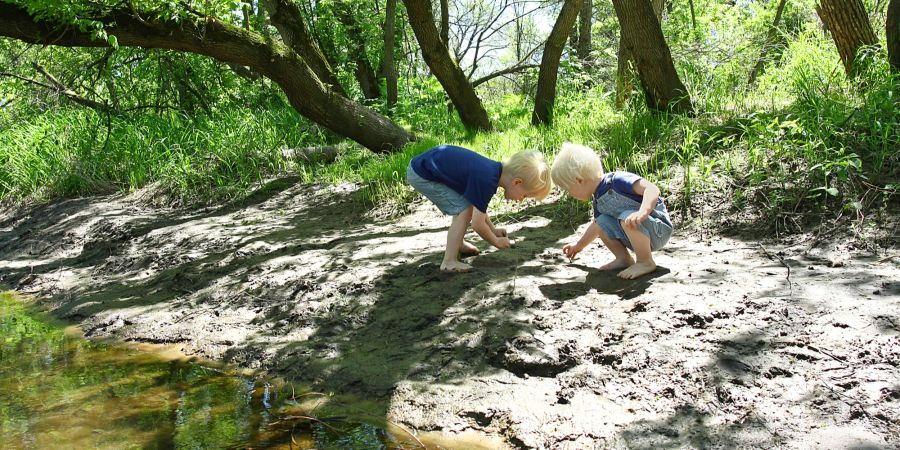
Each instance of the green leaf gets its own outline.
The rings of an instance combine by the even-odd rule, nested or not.
[[[825,189],[827,193],[831,195],[832,196],[837,196],[839,193],[838,189],[833,187],[828,187],[830,188]]]
[[[117,37],[113,35],[108,35],[107,40],[110,45],[115,49],[119,49]]]

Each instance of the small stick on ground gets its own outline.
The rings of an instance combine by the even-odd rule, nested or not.
[[[764,252],[769,259],[778,259],[782,266],[786,268],[787,272],[786,279],[789,285],[789,298],[791,298],[793,294],[793,290],[791,276],[791,269],[780,255],[775,254],[774,258],[762,244],[758,244],[759,248]]]
[[[414,434],[398,423],[385,419],[388,422],[395,426],[396,426],[405,432],[416,441],[419,446],[424,449],[428,449],[427,448]]]

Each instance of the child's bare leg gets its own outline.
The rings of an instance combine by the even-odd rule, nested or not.
[[[473,207],[471,206],[464,211],[453,217],[447,236],[447,243],[444,257],[440,269],[446,272],[466,272],[472,270],[472,266],[458,261],[458,255],[460,250],[463,246],[465,233],[471,221]]]
[[[620,240],[614,239],[608,237],[601,229],[599,235],[600,238],[605,246],[612,252],[616,259],[605,264],[598,269],[600,270],[614,270],[628,267],[634,264],[634,262],[628,250]]]
[[[634,250],[637,261],[632,265],[618,274],[619,277],[625,279],[634,279],[654,271],[657,267],[652,257],[650,241],[649,237],[638,229],[625,226],[623,221],[623,228]]]

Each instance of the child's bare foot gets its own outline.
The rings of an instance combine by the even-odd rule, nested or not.
[[[635,263],[633,259],[629,254],[628,257],[623,259],[617,258],[600,267],[599,270],[603,271],[608,270],[612,270],[626,268],[631,266]]]
[[[480,250],[476,246],[464,240],[460,248],[460,253],[465,256],[475,256],[480,254]]]
[[[650,261],[648,262],[639,262],[632,265],[625,270],[618,273],[618,277],[625,279],[635,279],[646,274],[653,272],[657,268],[655,262]]]
[[[469,272],[473,270],[473,266],[457,261],[447,263],[447,262],[441,264],[440,271],[447,273],[462,273]]]

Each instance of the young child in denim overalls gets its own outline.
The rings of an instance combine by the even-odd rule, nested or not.
[[[471,255],[479,253],[477,247],[465,241],[464,236],[470,222],[474,231],[486,241],[497,248],[509,248],[512,244],[504,228],[495,228],[487,213],[487,206],[499,187],[503,188],[506,200],[521,201],[527,198],[544,199],[551,189],[549,169],[542,154],[536,151],[524,151],[515,154],[502,164],[465,148],[449,145],[442,145],[433,148],[413,158],[407,170],[407,178],[412,187],[430,200],[445,214],[453,217],[448,233],[445,253],[440,269],[445,272],[469,272],[473,267],[459,260],[459,253]]]
[[[577,243],[564,246],[563,253],[572,260],[589,244],[599,237],[616,258],[603,266],[599,270],[625,269],[617,274],[623,279],[633,279],[652,272],[657,268],[651,254],[665,245],[674,229],[658,187],[637,175],[623,171],[604,174],[600,157],[592,150],[584,146],[569,143],[565,143],[553,163],[551,170],[553,182],[573,197],[580,200],[592,199],[593,213],[594,218]],[[632,258],[629,249],[634,250],[636,261]]]

